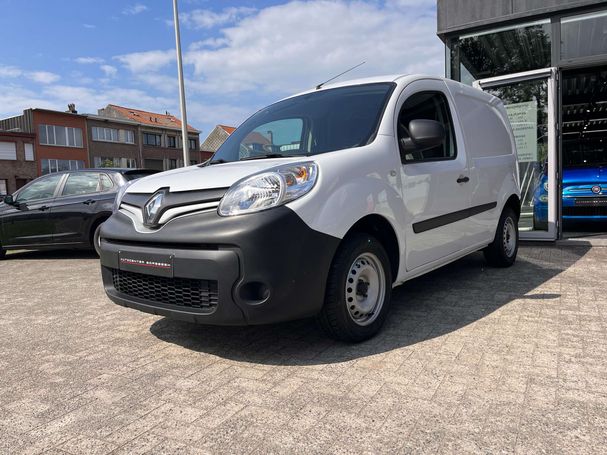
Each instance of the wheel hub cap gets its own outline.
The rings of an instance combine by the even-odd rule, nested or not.
[[[504,251],[509,258],[513,255],[516,248],[516,228],[514,222],[511,218],[507,218],[504,223],[503,236],[503,243]]]
[[[356,258],[350,267],[345,287],[346,305],[350,316],[358,325],[367,325],[372,323],[377,317],[382,307],[386,291],[385,286],[385,276],[382,265],[378,258],[374,255],[370,253],[364,253]]]

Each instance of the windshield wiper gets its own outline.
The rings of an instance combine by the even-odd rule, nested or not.
[[[224,159],[219,159],[215,160],[209,161],[207,165],[221,164],[229,162]]]
[[[268,154],[256,155],[243,158],[242,158],[238,161],[243,161],[260,159],[273,158],[284,158],[301,156],[303,155],[294,155],[284,154],[274,153],[270,153]]]

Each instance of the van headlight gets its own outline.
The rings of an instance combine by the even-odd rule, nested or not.
[[[316,182],[318,174],[318,166],[314,163],[299,163],[280,166],[246,178],[234,184],[223,197],[218,208],[219,216],[229,216],[250,213],[268,209],[279,206],[294,200],[306,194],[312,189]]]
[[[125,194],[127,189],[136,181],[134,180],[130,180],[122,186],[120,188],[116,195],[115,200],[114,198],[113,211],[114,213],[118,211],[120,207],[121,202]]]

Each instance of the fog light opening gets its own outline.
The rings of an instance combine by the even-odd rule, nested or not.
[[[255,304],[260,303],[268,299],[270,295],[270,290],[268,286],[263,283],[259,282],[249,282],[241,286],[239,291],[239,295],[242,300],[248,302],[246,303]]]

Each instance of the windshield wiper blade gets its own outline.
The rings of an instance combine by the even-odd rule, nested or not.
[[[274,153],[270,153],[268,154],[256,155],[243,158],[242,158],[238,161],[243,161],[260,159],[273,158],[280,158],[295,157],[300,155],[293,155]]]
[[[219,159],[215,160],[209,161],[207,165],[221,164],[229,162],[224,159]]]

